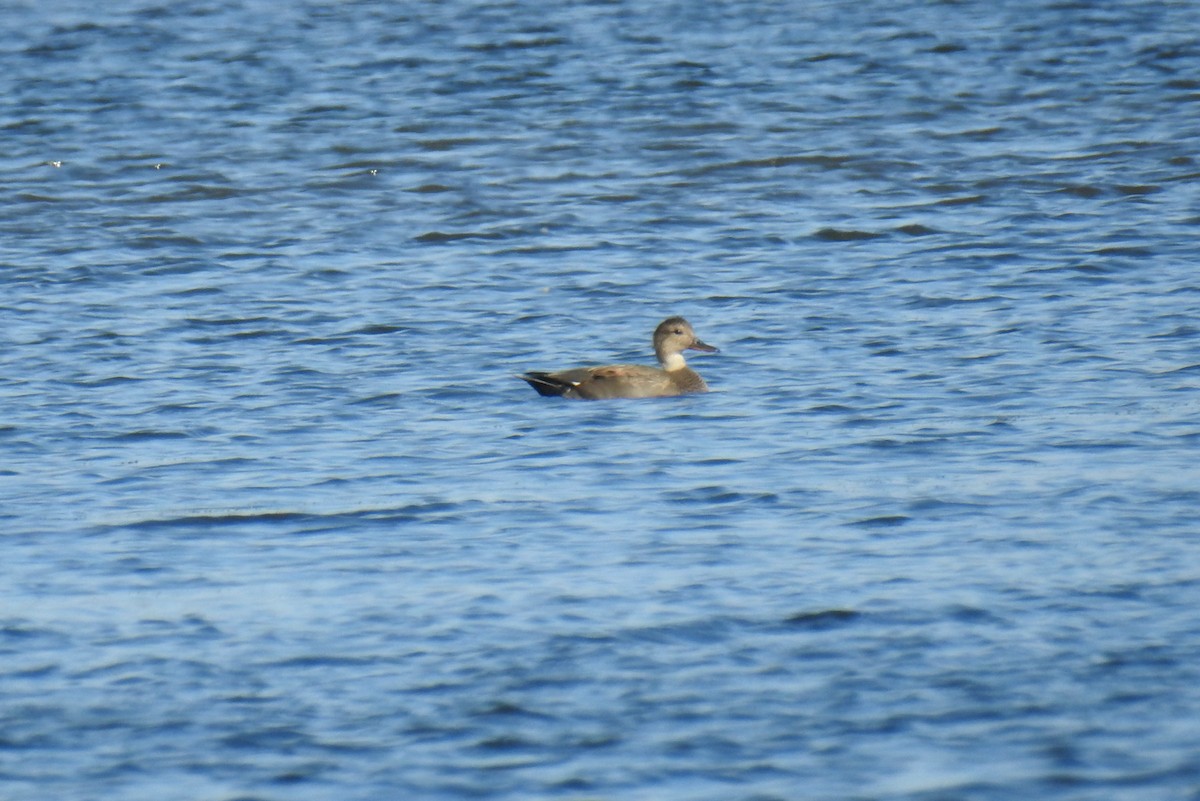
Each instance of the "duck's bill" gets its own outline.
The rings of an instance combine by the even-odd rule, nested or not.
[[[689,347],[689,349],[697,350],[707,352],[719,352],[719,348],[716,347],[703,342],[699,340],[695,340]]]

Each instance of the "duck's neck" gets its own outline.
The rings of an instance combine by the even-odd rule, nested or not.
[[[685,368],[687,365],[682,353],[675,352],[673,353],[659,353],[659,360],[662,367],[665,371],[672,372]]]

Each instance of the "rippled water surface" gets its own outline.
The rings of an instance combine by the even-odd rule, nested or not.
[[[1200,6],[1190,2],[327,3],[251,0],[94,4],[54,1],[0,6],[0,750],[3,799],[512,799],[659,801],[837,799],[1200,799],[1200,279]],[[538,397],[513,374],[608,361],[647,362],[653,326],[680,313],[723,352],[692,358],[713,393],[639,402],[576,403]]]

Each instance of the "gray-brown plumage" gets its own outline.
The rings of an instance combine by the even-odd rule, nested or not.
[[[707,385],[698,373],[688,367],[682,353],[686,348],[713,353],[719,350],[699,340],[688,322],[683,317],[670,317],[658,325],[653,338],[654,349],[661,367],[625,364],[577,368],[552,373],[532,371],[519,376],[543,396],[558,396],[575,399],[647,398],[707,392]]]

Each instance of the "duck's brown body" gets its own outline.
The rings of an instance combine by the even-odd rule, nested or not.
[[[708,387],[700,375],[688,367],[682,355],[683,350],[692,349],[715,353],[718,349],[698,340],[688,322],[681,317],[672,317],[662,322],[654,333],[654,347],[661,367],[637,365],[612,365],[571,369],[558,372],[529,372],[520,376],[541,395],[592,400],[602,399],[663,397],[706,392]]]

